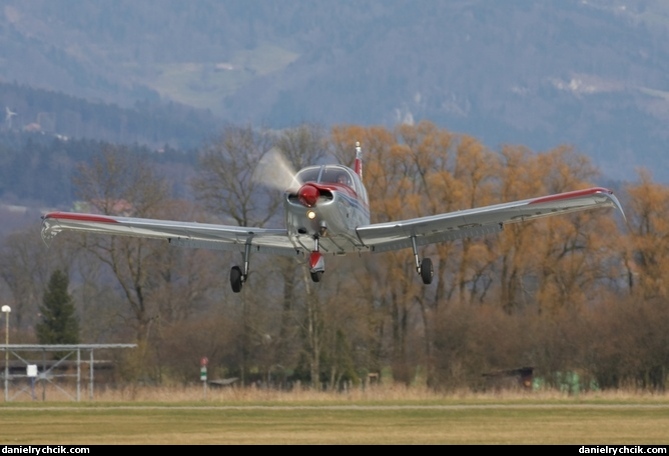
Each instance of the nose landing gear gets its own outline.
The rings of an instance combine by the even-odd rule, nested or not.
[[[318,237],[314,237],[314,250],[311,252],[309,260],[310,272],[311,278],[313,282],[320,282],[320,281],[325,269],[324,259],[322,255],[319,250],[319,242]]]
[[[248,279],[249,269],[249,260],[251,249],[251,244],[246,244],[243,256],[243,268],[236,265],[231,268],[230,273],[230,283],[233,293],[240,293],[244,284]],[[319,250],[319,242],[318,237],[315,237],[313,251],[310,253],[309,260],[310,275],[313,282],[320,282],[320,281],[325,269],[325,264],[323,255]]]

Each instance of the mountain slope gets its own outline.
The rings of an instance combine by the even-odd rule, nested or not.
[[[521,0],[500,2],[469,0],[443,2],[373,1],[253,1],[105,0],[94,2],[83,0],[6,0],[0,16],[0,80],[12,81],[129,107],[139,100],[171,100],[211,111],[224,120],[237,123],[251,122],[279,128],[303,122],[389,124],[427,119],[459,132],[472,133],[494,148],[503,143],[524,144],[535,149],[547,149],[566,142],[592,157],[609,177],[634,180],[633,166],[651,167],[659,180],[669,180],[669,163],[663,154],[669,130],[669,5],[659,0],[638,1],[602,0],[548,2]]]

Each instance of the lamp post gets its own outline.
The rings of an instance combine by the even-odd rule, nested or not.
[[[4,392],[5,402],[9,401],[8,400],[8,387],[9,365],[8,367],[9,353],[8,349],[9,341],[9,314],[11,310],[10,306],[4,304],[1,309],[2,312],[5,313],[6,326],[5,335],[5,362],[4,385]]]

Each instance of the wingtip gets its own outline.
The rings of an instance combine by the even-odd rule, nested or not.
[[[609,191],[609,196],[613,203],[615,208],[619,211],[622,216],[625,223],[627,223],[627,219],[622,206],[620,202],[617,197],[616,197],[612,191]]]
[[[41,235],[42,240],[48,249],[49,248],[50,248],[51,241],[56,234],[52,232],[52,227],[43,223],[40,235]],[[45,220],[43,216],[42,218],[44,220]]]
[[[52,212],[51,213],[47,213],[41,216],[42,224],[40,234],[43,241],[47,248],[49,248],[53,239],[60,231],[56,226],[53,221],[53,214],[56,214]]]

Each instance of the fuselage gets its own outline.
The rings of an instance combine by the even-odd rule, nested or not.
[[[321,250],[325,253],[344,253],[364,248],[356,232],[356,228],[370,224],[368,197],[359,175],[349,168],[341,165],[323,165],[304,168],[297,175],[297,179],[304,184],[297,192],[285,192],[285,202],[286,226],[291,239],[309,249],[311,239],[318,238]]]

